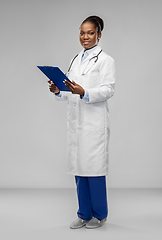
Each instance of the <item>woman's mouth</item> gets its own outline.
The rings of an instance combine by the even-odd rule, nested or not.
[[[88,41],[84,41],[83,44],[85,45],[91,43]]]

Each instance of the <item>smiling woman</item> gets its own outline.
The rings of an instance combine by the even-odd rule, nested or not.
[[[108,99],[113,96],[114,92],[115,80],[114,59],[102,51],[98,44],[103,28],[103,20],[96,16],[90,16],[81,23],[79,36],[81,45],[83,46],[83,49],[78,56],[74,58],[70,65],[70,69],[67,76],[72,80],[72,83],[66,80],[65,83],[70,90],[70,92],[61,92],[55,85],[50,82],[50,91],[55,93],[57,100],[67,100],[68,104],[67,109],[67,127],[68,131],[67,136],[67,158],[68,156],[67,169],[68,173],[73,174],[75,177],[77,188],[79,208],[77,213],[79,217],[69,226],[73,229],[82,227],[86,225],[87,228],[94,228],[102,226],[107,218],[108,212],[106,188],[106,177],[108,170],[108,148],[110,127],[109,126],[109,120]]]
[[[91,16],[93,17],[88,17],[88,18],[84,20],[80,28],[80,42],[82,46],[83,46],[85,50],[89,49],[97,45],[101,36],[101,32],[103,29],[103,21],[102,19],[98,17],[98,21],[96,21],[96,17],[94,16],[95,17]]]
[[[85,23],[81,25],[80,32],[80,42],[82,46],[83,46],[85,50],[87,50],[91,48],[92,48],[98,44],[99,39],[101,36],[101,31],[98,35],[97,32],[97,31],[93,23],[89,22],[85,22]]]

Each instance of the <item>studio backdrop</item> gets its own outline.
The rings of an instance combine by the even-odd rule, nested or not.
[[[110,151],[108,179],[108,187],[162,187],[162,124],[162,74],[161,70],[162,56],[162,34],[161,30],[162,14],[162,1],[158,0],[102,0],[98,1],[92,0],[86,1],[66,0],[35,0],[31,1],[23,0],[0,0],[0,7],[0,115],[0,187],[4,188],[15,187],[55,187],[59,188],[74,187],[74,177],[66,174],[66,102],[57,102],[53,94],[49,93],[47,78],[38,70],[37,65],[59,66],[66,73],[71,59],[82,50],[79,40],[79,27],[82,21],[89,15],[99,15],[105,21],[105,26],[100,43],[101,48],[115,60],[116,74],[116,88],[114,96],[109,100],[111,131],[109,150]]]

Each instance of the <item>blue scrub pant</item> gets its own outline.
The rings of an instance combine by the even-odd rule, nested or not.
[[[105,176],[93,177],[87,177],[75,176],[76,184],[77,188],[78,202],[79,208],[77,213],[78,217],[79,217],[85,220],[89,220],[93,217],[97,218],[97,219],[101,220],[107,217],[108,213],[107,199],[106,184],[106,178]]]

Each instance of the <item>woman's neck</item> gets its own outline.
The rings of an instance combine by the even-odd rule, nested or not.
[[[99,45],[96,45],[92,47],[87,49],[84,49],[84,52],[92,49],[98,46]]]

